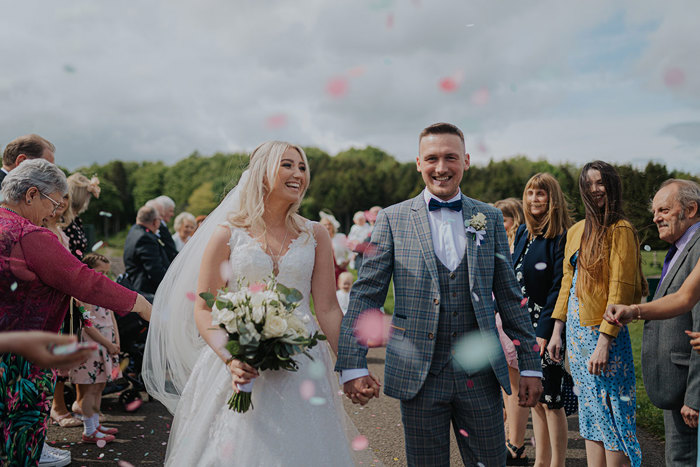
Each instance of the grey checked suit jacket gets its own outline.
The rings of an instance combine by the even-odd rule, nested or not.
[[[365,256],[358,281],[353,284],[348,311],[342,322],[336,370],[359,368],[366,368],[366,348],[359,345],[353,335],[353,325],[363,310],[382,307],[393,275],[395,303],[392,334],[386,352],[384,391],[389,396],[403,400],[412,399],[422,387],[430,368],[438,326],[440,297],[436,259],[430,229],[426,204],[422,193],[417,197],[387,208],[379,213],[370,241],[377,250]],[[478,248],[472,235],[468,233],[466,250],[470,290],[480,298],[472,301],[479,329],[483,332],[491,332],[497,338],[492,290],[495,295],[505,332],[512,339],[518,339],[521,344],[518,348],[520,369],[541,371],[540,357],[533,349],[536,343],[534,331],[526,307],[521,307],[521,295],[513,270],[501,212],[497,209],[462,195],[463,217],[466,222],[479,211],[487,217],[486,235]],[[501,350],[490,359],[493,370],[502,386],[510,393],[507,365]]]
[[[700,409],[700,355],[692,349],[684,330],[700,331],[700,302],[683,315],[670,319],[645,322],[642,343],[642,369],[644,385],[652,403],[659,408],[670,410],[679,410],[684,404],[696,410]],[[697,230],[676,261],[656,290],[654,300],[677,291],[696,265],[700,256],[700,230]]]

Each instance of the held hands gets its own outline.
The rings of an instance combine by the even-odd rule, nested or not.
[[[699,354],[700,352],[700,332],[695,332],[687,330],[684,332],[691,338],[690,343],[694,350],[696,350]]]
[[[531,377],[521,376],[519,386],[519,406],[524,407],[534,407],[538,402],[543,391],[542,381],[540,377]]]
[[[698,418],[699,412],[693,409],[686,405],[684,405],[680,411],[682,417],[687,426],[691,428],[698,428]]]
[[[371,374],[348,381],[344,385],[344,391],[347,397],[355,404],[365,405],[372,397],[379,397],[379,395],[381,384],[377,377]]]
[[[625,325],[633,321],[637,315],[634,308],[628,305],[612,304],[608,305],[602,318],[611,324],[620,326]]]
[[[607,367],[609,355],[609,350],[613,337],[601,332],[595,349],[588,363],[588,372],[594,375],[600,375]]]
[[[250,381],[259,376],[259,374],[257,370],[248,364],[237,359],[232,359],[227,365],[228,369],[232,376],[232,385],[234,393],[239,393],[240,391],[237,385],[241,385],[249,383]]]

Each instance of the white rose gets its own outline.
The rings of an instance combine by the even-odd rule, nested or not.
[[[282,318],[278,316],[273,315],[267,317],[262,333],[264,337],[269,338],[281,337],[287,329],[287,322]]]
[[[265,314],[265,310],[264,307],[260,306],[255,306],[252,311],[252,318],[255,323],[260,323]]]
[[[290,316],[287,322],[288,326],[299,336],[308,337],[308,331],[303,322],[298,318],[294,316]]]
[[[264,302],[266,297],[264,292],[257,292],[251,295],[251,305],[254,307],[260,307],[263,303]]]

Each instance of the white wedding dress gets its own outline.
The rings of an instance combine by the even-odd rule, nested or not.
[[[302,355],[295,357],[300,366],[298,372],[263,370],[255,380],[252,396],[253,409],[243,414],[228,409],[227,402],[232,393],[231,376],[225,365],[208,345],[203,346],[178,403],[167,450],[166,466],[343,466],[372,463],[371,452],[356,453],[350,449],[351,440],[358,434],[344,411],[328,343],[322,342],[310,351],[314,362]],[[308,233],[303,233],[291,243],[288,251],[279,261],[278,282],[297,289],[304,295],[300,309],[310,317],[308,327],[311,331],[320,330],[309,308],[310,289],[315,257],[315,243],[311,222],[307,221]],[[250,283],[268,279],[273,271],[273,261],[247,232],[229,225],[231,231],[229,263],[233,273],[228,286],[235,290],[238,278]],[[367,460],[361,463],[358,454]]]

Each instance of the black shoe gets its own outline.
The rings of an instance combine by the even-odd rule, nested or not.
[[[525,445],[518,448],[514,445],[507,441],[506,440],[507,452],[506,465],[519,466],[527,466],[529,463],[529,458],[524,455]]]

